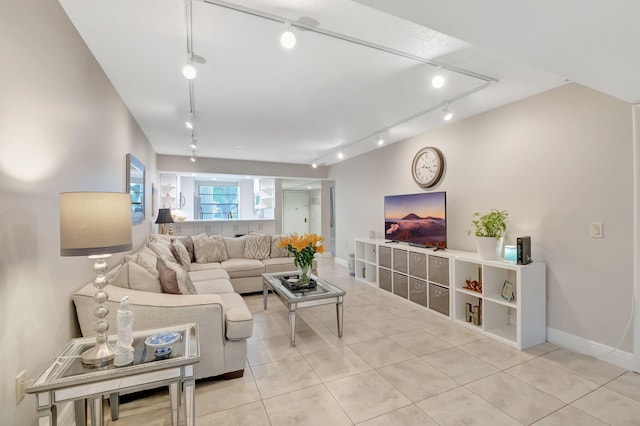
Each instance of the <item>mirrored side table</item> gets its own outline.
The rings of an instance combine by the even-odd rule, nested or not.
[[[153,387],[168,386],[170,394],[172,425],[177,426],[179,418],[179,406],[182,390],[185,396],[185,415],[186,425],[194,425],[195,413],[195,385],[193,365],[200,360],[198,333],[197,324],[184,325],[133,332],[134,361],[127,366],[117,367],[112,363],[98,368],[84,366],[81,361],[81,354],[87,349],[95,345],[95,337],[79,338],[71,340],[61,353],[47,367],[25,391],[35,395],[38,414],[38,426],[57,425],[57,403],[75,400],[77,418],[79,413],[86,417],[86,400],[90,404],[92,425],[103,425],[102,401],[104,395],[115,396],[117,414],[117,393],[129,390],[133,391]],[[172,346],[171,357],[158,360],[152,348],[146,348],[145,339],[156,334],[175,331],[181,336]],[[113,335],[109,337],[109,343],[115,346],[117,336]],[[114,409],[112,400],[112,415]]]

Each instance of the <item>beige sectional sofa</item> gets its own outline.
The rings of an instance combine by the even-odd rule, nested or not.
[[[110,333],[117,333],[116,314],[123,296],[128,296],[130,307],[134,314],[134,330],[154,328],[194,322],[198,323],[200,332],[201,360],[195,367],[196,379],[225,375],[229,378],[242,376],[246,361],[247,339],[252,336],[253,318],[240,293],[262,291],[262,273],[295,270],[293,260],[284,249],[277,247],[280,237],[260,234],[232,238],[203,235],[185,237],[152,236],[147,244],[136,253],[125,256],[124,262],[107,273],[108,284],[105,288],[108,298]],[[73,298],[82,334],[86,336],[95,335],[94,300],[95,288],[91,282],[75,292]]]

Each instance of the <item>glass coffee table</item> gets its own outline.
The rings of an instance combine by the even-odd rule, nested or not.
[[[99,367],[88,367],[82,364],[81,355],[85,350],[94,346],[96,342],[95,337],[73,339],[57,357],[47,367],[25,391],[35,394],[39,425],[57,425],[57,403],[75,400],[76,424],[86,424],[86,400],[90,402],[92,425],[103,425],[102,403],[103,395],[110,395],[112,399],[111,411],[112,417],[118,418],[118,393],[127,390],[141,390],[152,386],[156,387],[168,385],[170,394],[172,425],[178,425],[178,408],[181,395],[181,387],[184,386],[186,425],[194,425],[195,405],[194,393],[195,385],[193,365],[200,360],[198,333],[196,323],[149,330],[133,332],[134,361],[127,366],[117,367],[112,363]],[[168,358],[164,359],[168,355],[156,355],[153,348],[148,348],[144,341],[147,337],[166,332],[177,332],[181,337],[171,345],[171,353]],[[108,340],[111,345],[115,346],[117,335],[111,335]]]
[[[264,309],[267,310],[268,293],[269,289],[273,290],[280,300],[288,306],[289,314],[289,330],[291,347],[295,347],[295,315],[298,308],[327,304],[336,304],[336,312],[338,332],[338,336],[342,338],[343,324],[343,303],[346,292],[326,281],[312,274],[310,278],[316,282],[316,288],[294,290],[285,285],[286,277],[296,276],[298,272],[294,272],[274,273],[268,273],[262,274],[263,278],[263,293]]]

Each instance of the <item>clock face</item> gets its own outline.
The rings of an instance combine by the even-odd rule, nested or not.
[[[442,176],[444,165],[444,160],[441,152],[437,148],[427,147],[422,149],[415,155],[412,166],[412,171],[413,177],[417,184],[422,187],[430,187],[436,184]]]

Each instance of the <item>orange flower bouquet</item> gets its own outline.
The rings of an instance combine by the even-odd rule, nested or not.
[[[322,243],[324,239],[320,236],[316,234],[306,234],[302,235],[294,234],[285,237],[280,240],[279,247],[285,248],[294,255],[294,263],[299,272],[299,282],[307,284],[310,280],[310,274],[313,260],[316,253],[324,253],[324,247]]]

